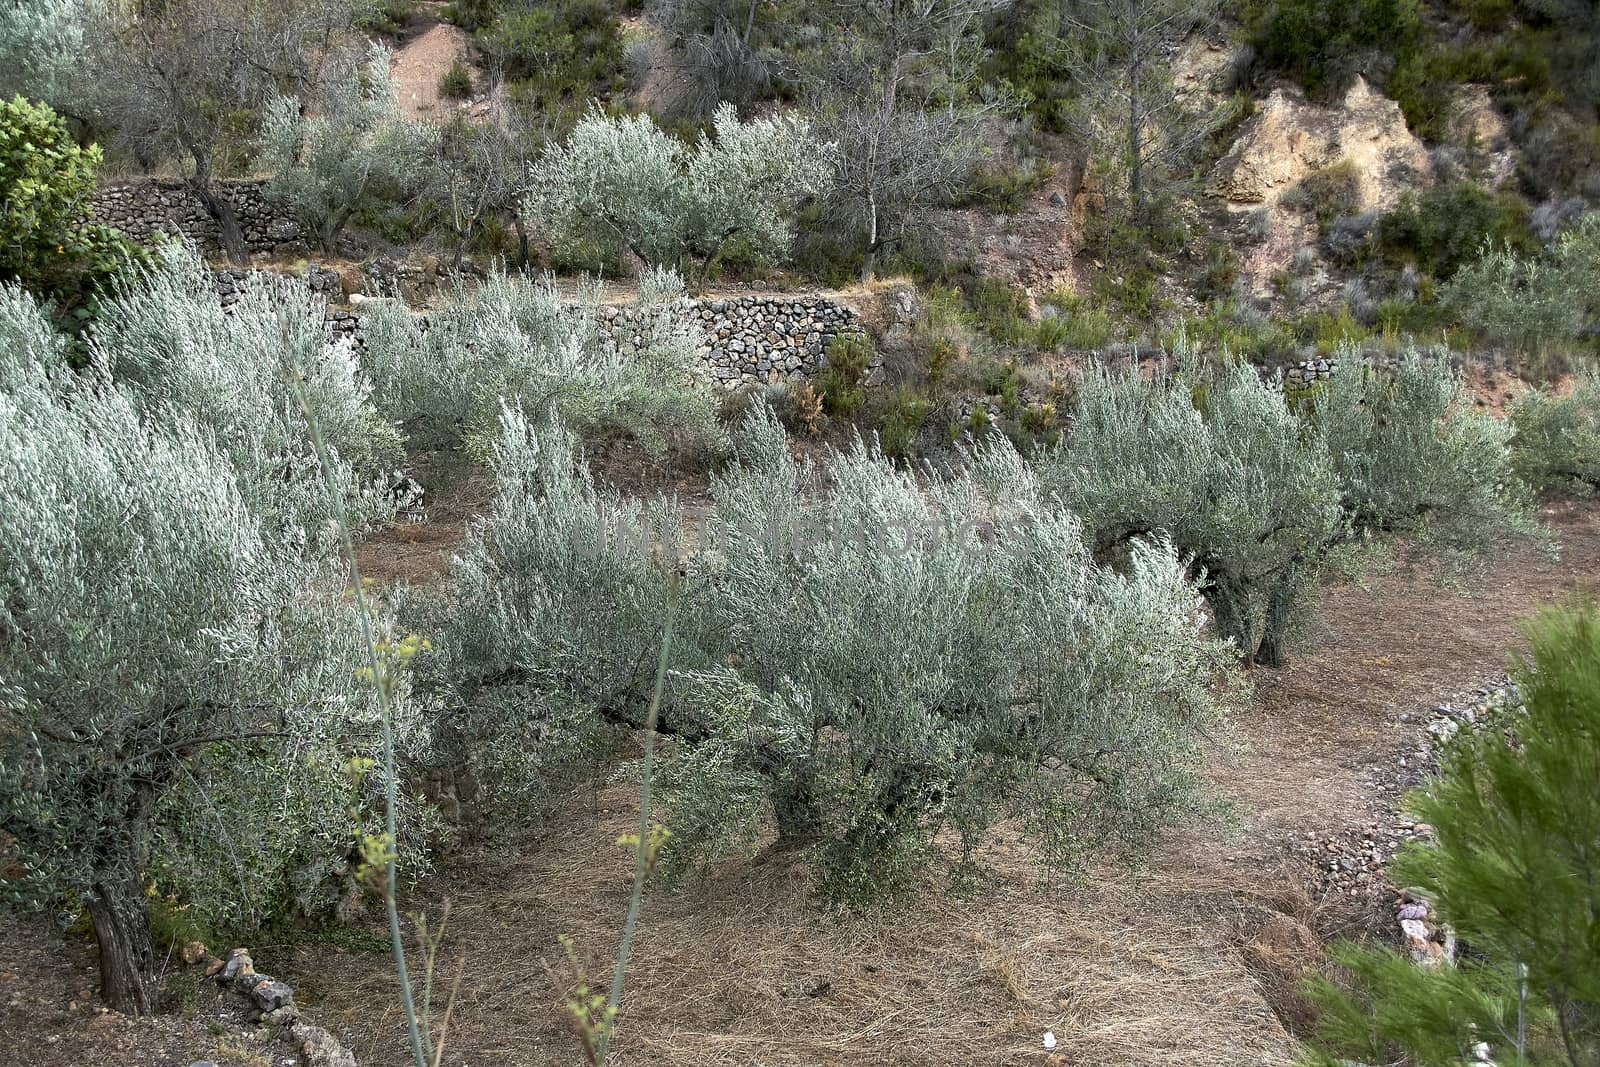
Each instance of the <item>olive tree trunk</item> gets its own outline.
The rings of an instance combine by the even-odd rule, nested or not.
[[[102,997],[110,1008],[130,1014],[147,1014],[150,1008],[149,985],[154,957],[147,902],[136,878],[100,880],[84,898],[97,941]]]

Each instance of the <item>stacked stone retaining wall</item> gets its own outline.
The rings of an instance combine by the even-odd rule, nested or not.
[[[108,184],[100,188],[91,199],[90,216],[95,221],[115,226],[137,242],[150,243],[160,235],[187,237],[209,253],[220,249],[219,228],[207,209],[182,181],[171,179],[140,179]],[[216,183],[216,195],[234,208],[249,252],[253,254],[289,254],[306,250],[304,227],[266,197],[262,181],[244,180]]]

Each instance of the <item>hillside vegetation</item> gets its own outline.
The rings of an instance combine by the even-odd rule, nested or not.
[[[0,938],[20,962],[0,975],[0,1044],[33,1063],[300,1061],[309,1065],[623,1062],[1597,1063],[1592,784],[1600,774],[1594,597],[1600,551],[1600,7],[1586,0],[557,0],[0,0]],[[97,983],[72,970],[92,945]]]

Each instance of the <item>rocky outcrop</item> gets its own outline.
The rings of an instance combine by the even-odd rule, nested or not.
[[[1281,89],[1274,91],[1245,125],[1235,143],[1213,170],[1212,189],[1233,208],[1274,207],[1288,190],[1310,174],[1346,159],[1355,170],[1357,211],[1391,208],[1403,193],[1431,183],[1432,165],[1424,144],[1410,132],[1398,105],[1358,78],[1338,108],[1314,105]]]
[[[169,179],[148,179],[107,184],[98,190],[91,199],[90,216],[95,221],[115,226],[135,241],[148,244],[161,234],[188,238],[210,253],[219,248],[219,233],[215,220],[183,182]],[[300,224],[267,199],[261,181],[231,181],[218,183],[215,193],[233,207],[244,235],[247,250],[253,254],[290,254],[305,250],[305,233]]]
[[[1405,192],[1429,185],[1434,179],[1432,159],[1422,142],[1411,133],[1397,104],[1358,78],[1339,107],[1319,106],[1281,89],[1274,91],[1245,124],[1233,145],[1212,171],[1211,188],[1234,212],[1254,214],[1252,242],[1241,256],[1240,276],[1255,297],[1271,297],[1274,279],[1307,248],[1315,264],[1318,223],[1306,206],[1285,204],[1284,197],[1308,177],[1339,163],[1354,179],[1349,210],[1363,212],[1392,208]]]
[[[1481,84],[1461,85],[1453,95],[1449,137],[1466,153],[1468,166],[1479,173],[1483,182],[1493,188],[1500,188],[1515,175],[1517,168],[1516,152],[1506,121],[1494,105],[1488,86]]]

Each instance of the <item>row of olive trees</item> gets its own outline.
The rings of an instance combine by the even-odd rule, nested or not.
[[[686,538],[683,514],[668,501],[645,505],[597,490],[564,427],[508,412],[495,464],[499,485],[492,512],[472,529],[444,603],[433,605],[438,650],[426,686],[476,732],[463,742],[505,803],[537,803],[595,770],[596,754],[644,720],[656,643],[671,603],[677,620],[660,730],[671,740],[662,769],[673,834],[664,863],[676,870],[756,847],[768,830],[813,858],[824,898],[853,905],[915,890],[931,865],[969,874],[989,827],[1004,817],[1024,820],[1055,865],[1078,863],[1097,846],[1131,846],[1152,828],[1196,809],[1196,745],[1222,708],[1233,659],[1226,644],[1208,635],[1196,588],[1171,544],[1156,536],[1139,542],[1124,570],[1094,562],[1077,519],[1044,494],[1023,460],[1000,439],[981,447],[969,473],[926,482],[861,444],[815,465],[794,460],[780,424],[757,407],[738,432],[732,460],[713,481],[714,519]],[[960,843],[952,856],[935,840],[948,828]]]
[[[1202,370],[1189,353],[1179,350],[1181,371],[1152,378],[1094,370],[1081,385],[1070,435],[1038,458],[1042,479],[1081,517],[1098,556],[1113,558],[1128,539],[1162,532],[1191,560],[1220,630],[1236,641],[1247,662],[1282,664],[1289,641],[1313,604],[1324,567],[1344,550],[1383,543],[1393,535],[1457,563],[1484,557],[1510,540],[1534,533],[1526,488],[1513,470],[1512,425],[1477,410],[1465,385],[1442,360],[1411,356],[1391,372],[1365,366],[1354,351],[1343,354],[1340,373],[1296,408],[1247,364],[1220,371]]]
[[[379,719],[370,689],[356,680],[367,650],[337,581],[337,540],[329,531],[330,504],[294,382],[326,432],[334,483],[343,486],[356,513],[376,521],[390,509],[371,487],[397,437],[380,422],[349,344],[329,344],[319,307],[304,289],[288,283],[259,286],[224,314],[199,260],[174,252],[126,278],[105,301],[83,371],[67,369],[64,345],[33,298],[12,286],[0,291],[0,627],[0,835],[26,876],[6,892],[37,904],[68,904],[87,910],[99,945],[103,992],[113,1007],[145,1011],[156,958],[150,932],[150,897],[173,896],[202,924],[245,927],[276,913],[326,914],[351,901],[375,822],[360,770],[377,752]],[[420,748],[426,735],[401,691],[400,732],[407,747]]]
[[[453,707],[478,779],[498,785],[502,802],[540,805],[592,772],[597,756],[643,719],[655,639],[672,602],[679,622],[661,728],[672,740],[663,768],[674,834],[665,866],[677,870],[776,835],[814,858],[824,896],[851,903],[908,890],[936,863],[964,873],[994,820],[1022,818],[1055,862],[1071,862],[1107,838],[1121,844],[1193,807],[1193,751],[1200,728],[1216,714],[1238,661],[1279,664],[1330,563],[1395,541],[1462,563],[1536,533],[1507,425],[1479,412],[1445,364],[1414,356],[1390,372],[1365,367],[1352,356],[1340,378],[1297,407],[1247,367],[1159,376],[1098,373],[1083,383],[1070,436],[1027,462],[998,437],[979,446],[966,473],[942,478],[904,471],[862,444],[815,466],[796,462],[770,415],[751,413],[713,485],[714,516],[690,537],[675,506],[619,499],[594,487],[566,429],[509,411],[494,463],[501,484],[492,513],[472,530],[449,593],[426,611],[440,646],[424,688]],[[944,829],[960,844],[952,855],[934,843]]]
[[[352,217],[368,206],[426,201],[455,239],[457,257],[491,218],[509,219],[518,227],[525,266],[530,221],[558,246],[586,241],[610,254],[631,253],[645,265],[710,271],[730,243],[756,259],[781,259],[793,238],[795,208],[826,183],[835,154],[804,123],[784,116],[741,123],[729,106],[717,110],[701,143],[690,146],[645,117],[613,118],[591,111],[562,142],[544,143],[551,129],[513,108],[501,107],[489,122],[438,124],[408,120],[400,113],[384,48],[360,45],[351,5],[173,2],[133,12],[84,0],[57,0],[39,11],[0,6],[0,53],[19,59],[1,87],[75,111],[84,135],[101,134],[146,166],[177,158],[192,190],[217,221],[223,249],[238,261],[245,253],[243,234],[231,202],[215,181],[251,163],[273,173],[265,189],[297,216],[323,251],[334,251]]]
[[[852,903],[910,891],[933,865],[965,875],[995,820],[1020,818],[1055,863],[1079,861],[1097,845],[1126,845],[1195,807],[1198,739],[1227,703],[1239,655],[1272,661],[1336,550],[1394,534],[1472,554],[1530,529],[1506,430],[1475,411],[1439,364],[1413,360],[1387,375],[1357,363],[1297,412],[1248,371],[1156,378],[1101,375],[1086,381],[1071,436],[1030,463],[999,439],[981,444],[964,474],[923,479],[860,444],[816,466],[794,460],[779,425],[761,409],[749,415],[714,486],[714,518],[694,532],[673,503],[622,500],[594,487],[565,423],[663,429],[670,414],[644,394],[657,385],[590,335],[586,311],[559,308],[551,290],[503,279],[429,326],[397,318],[378,331],[366,365],[328,337],[318,305],[298,282],[261,282],[224,312],[197,257],[172,251],[123,282],[89,336],[89,368],[73,373],[38,306],[14,288],[3,294],[4,501],[0,501],[0,669],[8,715],[0,724],[0,830],[30,876],[12,891],[86,907],[97,926],[108,997],[138,1007],[152,962],[145,888],[151,884],[219,923],[247,924],[286,907],[322,912],[347,895],[373,849],[361,770],[379,742],[372,693],[356,679],[364,647],[334,575],[339,540],[301,397],[328,448],[326,466],[356,525],[383,519],[390,505],[373,488],[407,431],[460,440],[507,394],[492,458],[499,489],[440,597],[411,597],[406,621],[435,641],[415,693],[397,692],[401,746],[415,758],[452,759],[513,802],[541,802],[596,773],[620,735],[646,721],[651,675],[669,609],[678,630],[660,719],[674,839],[664,865],[678,871],[775,834],[812,856],[826,897]],[[1578,414],[1529,416],[1558,445]],[[449,742],[431,758],[424,745],[439,730]],[[430,395],[450,413],[428,425]]]
[[[364,878],[401,844],[414,873],[428,809],[402,793],[398,842],[384,836],[375,765],[384,731],[361,613],[346,600],[341,531],[370,529],[394,514],[386,488],[409,430],[419,444],[472,427],[484,409],[512,397],[541,418],[563,417],[590,431],[715,437],[709,397],[689,389],[693,340],[662,325],[645,354],[626,359],[597,335],[592,308],[560,306],[551,288],[501,278],[436,317],[426,332],[403,312],[376,316],[365,362],[347,340],[331,340],[320,301],[299,279],[259,277],[225,310],[206,264],[192,249],[171,246],[116,281],[85,337],[86,365],[74,371],[44,309],[20,287],[0,288],[0,594],[0,841],[26,876],[5,886],[8,898],[88,911],[100,949],[103,992],[111,1005],[145,1011],[157,957],[150,933],[150,899],[173,899],[200,927],[240,930],[280,914],[332,915],[361,902]],[[402,758],[414,762],[428,750],[432,721],[401,680],[384,688]],[[411,648],[381,616],[376,622],[385,678]],[[664,302],[682,290],[669,274],[652,277],[647,298]],[[438,419],[418,421],[430,395]]]

